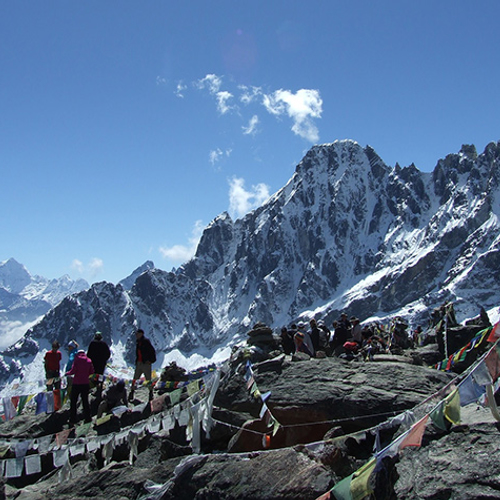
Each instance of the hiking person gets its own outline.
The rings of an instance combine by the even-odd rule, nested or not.
[[[94,366],[95,373],[103,376],[106,364],[111,355],[111,353],[108,344],[104,340],[101,332],[97,331],[94,336],[94,339],[90,343],[87,352],[87,356],[91,359]]]
[[[51,391],[54,389],[60,389],[61,384],[60,379],[60,362],[62,358],[62,353],[58,350],[60,346],[59,341],[54,341],[52,344],[52,349],[46,352],[44,359],[45,374],[47,381],[47,391]]]
[[[309,356],[313,357],[312,351],[310,349],[307,345],[304,340],[305,339],[305,335],[304,333],[299,331],[294,336],[295,350],[296,354],[298,352],[302,352],[309,355]]]
[[[298,329],[297,333],[300,333],[299,332],[303,334],[303,342],[306,346],[312,357],[315,357],[316,353],[312,340],[309,333],[305,330],[306,326],[303,322],[298,324]],[[294,337],[294,342],[295,340],[295,335]]]
[[[68,372],[72,367],[74,360],[76,356],[79,345],[75,340],[71,340],[68,344],[67,348],[68,350],[68,360],[65,371]],[[68,397],[70,396],[73,379],[70,375],[67,379],[67,393]]]
[[[320,322],[322,323],[318,323],[319,333],[319,350],[324,351],[327,356],[331,356],[330,339],[331,333],[324,323]]]
[[[351,320],[352,327],[351,332],[351,336],[352,340],[353,340],[361,346],[361,345],[363,341],[362,333],[362,329],[359,318],[352,316],[350,322]]]
[[[99,405],[97,414],[97,418],[99,418],[105,413],[109,413],[114,408],[118,406],[128,406],[127,393],[125,386],[125,381],[121,378],[117,383],[112,385],[104,391],[103,395],[103,399]]]
[[[78,397],[81,396],[82,403],[85,422],[91,422],[91,416],[89,400],[89,395],[90,387],[89,378],[94,372],[94,368],[91,359],[86,354],[84,350],[79,350],[76,355],[71,369],[66,374],[66,376],[73,375],[73,381],[70,399],[70,424],[75,424],[77,419],[77,413]]]
[[[310,333],[309,333],[315,353],[319,350],[320,336],[320,331],[318,327],[315,319],[311,319],[309,323],[310,325]]]
[[[94,338],[89,345],[87,352],[87,356],[91,359],[94,367],[95,373],[102,377],[97,377],[95,384],[97,397],[101,396],[103,385],[103,376],[106,364],[111,354],[109,347],[102,337],[102,333],[98,331],[94,334]]]
[[[348,339],[349,338],[351,325],[348,319],[346,313],[342,313],[340,319],[333,322],[334,332],[333,338],[331,344],[332,353],[338,355],[342,350],[343,346]]]
[[[152,375],[152,365],[156,360],[156,353],[154,348],[149,339],[145,338],[144,330],[139,329],[135,332],[136,340],[136,366],[132,383],[132,387],[130,393],[130,399],[133,399],[135,387],[135,382],[144,374],[146,381],[151,383]],[[149,399],[153,399],[153,390],[152,385],[150,385],[149,392]]]
[[[284,353],[287,354],[292,354],[295,350],[295,346],[294,342],[293,337],[294,334],[288,330],[286,326],[281,327],[281,341]]]

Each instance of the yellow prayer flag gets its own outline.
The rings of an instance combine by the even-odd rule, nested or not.
[[[190,397],[199,391],[199,380],[194,380],[194,381],[188,384],[186,390],[189,397]]]
[[[363,466],[357,471],[353,474],[352,479],[350,486],[350,491],[352,500],[361,500],[372,493],[374,491],[369,484],[370,477],[375,468],[376,464],[376,458],[373,458]]]
[[[446,397],[444,407],[444,417],[452,423],[456,425],[460,424],[460,397],[458,387],[451,393]]]
[[[110,421],[113,416],[112,414],[108,414],[103,416],[98,419],[96,419],[95,425],[98,426],[102,425]]]

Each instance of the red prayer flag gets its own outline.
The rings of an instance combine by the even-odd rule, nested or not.
[[[424,433],[426,428],[426,424],[429,417],[429,415],[426,415],[419,421],[413,425],[408,434],[403,440],[400,445],[400,449],[410,446],[415,446],[420,447]]]
[[[500,321],[496,323],[492,329],[489,337],[488,338],[488,342],[494,342],[498,339],[500,334],[499,327]]]

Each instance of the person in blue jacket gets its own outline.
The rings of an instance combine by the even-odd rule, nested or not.
[[[67,361],[65,372],[70,371],[73,365],[74,360],[78,350],[79,345],[76,340],[72,340],[67,344],[68,354],[68,363]],[[73,378],[71,377],[67,377],[67,393],[68,397],[70,397]]]

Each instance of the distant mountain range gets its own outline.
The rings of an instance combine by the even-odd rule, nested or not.
[[[9,367],[13,361],[23,364],[34,361],[39,350],[57,338],[62,344],[75,337],[86,346],[96,330],[101,330],[113,345],[122,347],[125,360],[132,361],[134,340],[131,334],[136,327],[141,326],[159,350],[159,358],[174,349],[206,356],[243,338],[253,324],[261,321],[274,328],[314,317],[324,320],[329,327],[342,310],[363,320],[400,315],[411,321],[426,324],[431,309],[451,299],[462,317],[476,316],[480,307],[490,309],[500,305],[500,222],[500,143],[490,143],[479,156],[474,146],[465,146],[458,152],[438,161],[433,172],[423,173],[413,166],[389,168],[370,146],[364,147],[352,141],[339,141],[313,147],[298,165],[290,181],[258,209],[235,221],[226,213],[219,215],[205,229],[193,259],[173,272],[165,272],[147,263],[130,278],[116,285],[103,282],[65,297],[17,342],[3,353],[3,378],[10,376]],[[24,282],[20,277],[15,294]]]
[[[5,347],[17,339],[14,330],[21,332],[17,337],[22,336],[30,325],[38,320],[53,307],[60,303],[66,296],[89,288],[89,284],[83,279],[74,281],[66,275],[58,279],[47,279],[37,275],[33,275],[21,264],[12,258],[0,263],[0,345]]]

